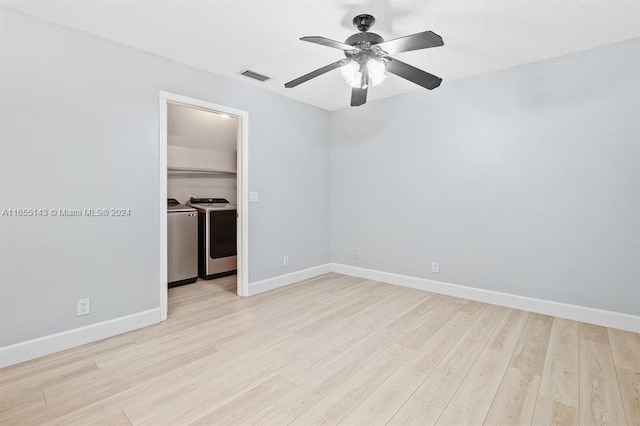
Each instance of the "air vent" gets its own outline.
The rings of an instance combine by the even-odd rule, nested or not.
[[[263,82],[271,79],[271,77],[266,76],[253,71],[247,69],[247,70],[242,71],[240,74],[253,79]]]

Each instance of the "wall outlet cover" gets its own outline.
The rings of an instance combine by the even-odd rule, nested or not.
[[[90,304],[90,298],[85,298],[83,299],[78,299],[77,304],[77,316],[81,316],[90,314],[91,307]]]

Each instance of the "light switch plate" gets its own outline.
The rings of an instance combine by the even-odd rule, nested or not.
[[[259,201],[259,193],[256,191],[250,191],[249,194],[249,202],[252,203],[258,203]]]

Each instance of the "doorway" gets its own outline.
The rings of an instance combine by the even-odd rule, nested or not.
[[[249,295],[248,288],[248,112],[209,102],[172,93],[161,91],[159,97],[159,242],[160,277],[159,282],[161,321],[167,320],[168,302],[167,214],[167,192],[168,180],[167,176],[168,164],[168,113],[169,105],[173,104],[232,117],[238,120],[236,169],[237,227],[237,285],[236,292],[238,296],[245,297]]]

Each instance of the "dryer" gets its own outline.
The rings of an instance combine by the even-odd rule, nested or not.
[[[209,279],[235,274],[237,270],[237,206],[223,198],[191,197],[186,204],[198,211],[198,274],[200,278]]]

